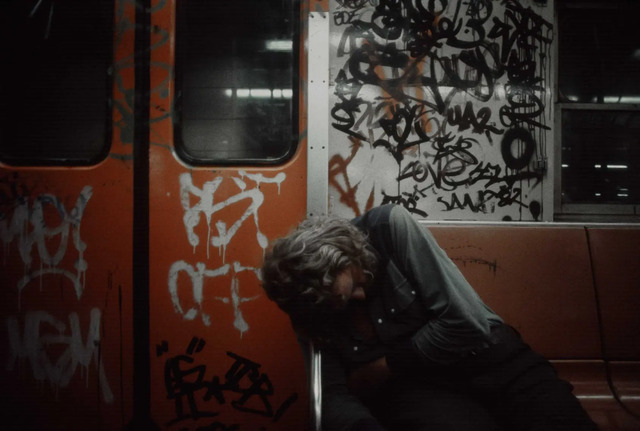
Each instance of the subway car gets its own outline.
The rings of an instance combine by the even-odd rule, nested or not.
[[[322,366],[321,354],[306,362],[287,316],[268,300],[261,286],[261,263],[271,243],[309,216],[327,214],[353,218],[385,203],[403,206],[431,232],[484,300],[557,367],[593,420],[604,430],[640,430],[640,79],[640,37],[637,2],[578,0],[7,0],[0,4],[4,58],[0,71],[0,289],[0,428],[8,430],[218,430],[261,431],[322,429],[321,388],[314,376]]]

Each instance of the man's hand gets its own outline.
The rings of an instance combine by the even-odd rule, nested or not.
[[[387,381],[390,376],[390,372],[386,361],[386,357],[381,357],[381,358],[365,364],[353,370],[349,375],[348,382],[348,386],[351,392],[360,397],[364,397],[365,398],[374,394]]]

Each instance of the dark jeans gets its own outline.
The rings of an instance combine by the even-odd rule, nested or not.
[[[449,431],[523,431],[598,430],[573,394],[571,385],[560,379],[551,364],[525,344],[514,329],[503,324],[492,331],[492,345],[472,354],[456,365],[433,367],[423,376],[403,376],[392,380],[381,398],[370,404],[370,409],[390,431]]]

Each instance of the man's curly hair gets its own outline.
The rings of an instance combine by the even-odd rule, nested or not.
[[[262,285],[269,298],[290,316],[294,328],[299,334],[310,338],[323,339],[330,338],[339,320],[334,297],[331,290],[337,275],[350,265],[355,265],[363,269],[366,274],[373,276],[377,263],[377,257],[367,240],[365,234],[347,220],[335,217],[311,217],[304,221],[289,235],[275,241],[265,257],[262,270]]]

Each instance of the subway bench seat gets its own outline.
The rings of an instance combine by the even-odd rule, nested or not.
[[[487,304],[520,332],[525,340],[554,364],[560,376],[572,384],[577,397],[601,430],[640,431],[640,226],[610,227],[574,225],[554,225],[550,226],[466,225],[428,225],[429,229]]]
[[[640,431],[640,226],[610,227],[571,225],[514,225],[428,224],[428,228],[486,303],[520,332],[527,343],[553,363],[561,377],[573,385],[574,392],[590,416],[602,431]],[[322,393],[320,385],[321,351],[310,345],[309,365],[310,373],[310,429],[320,431]]]

